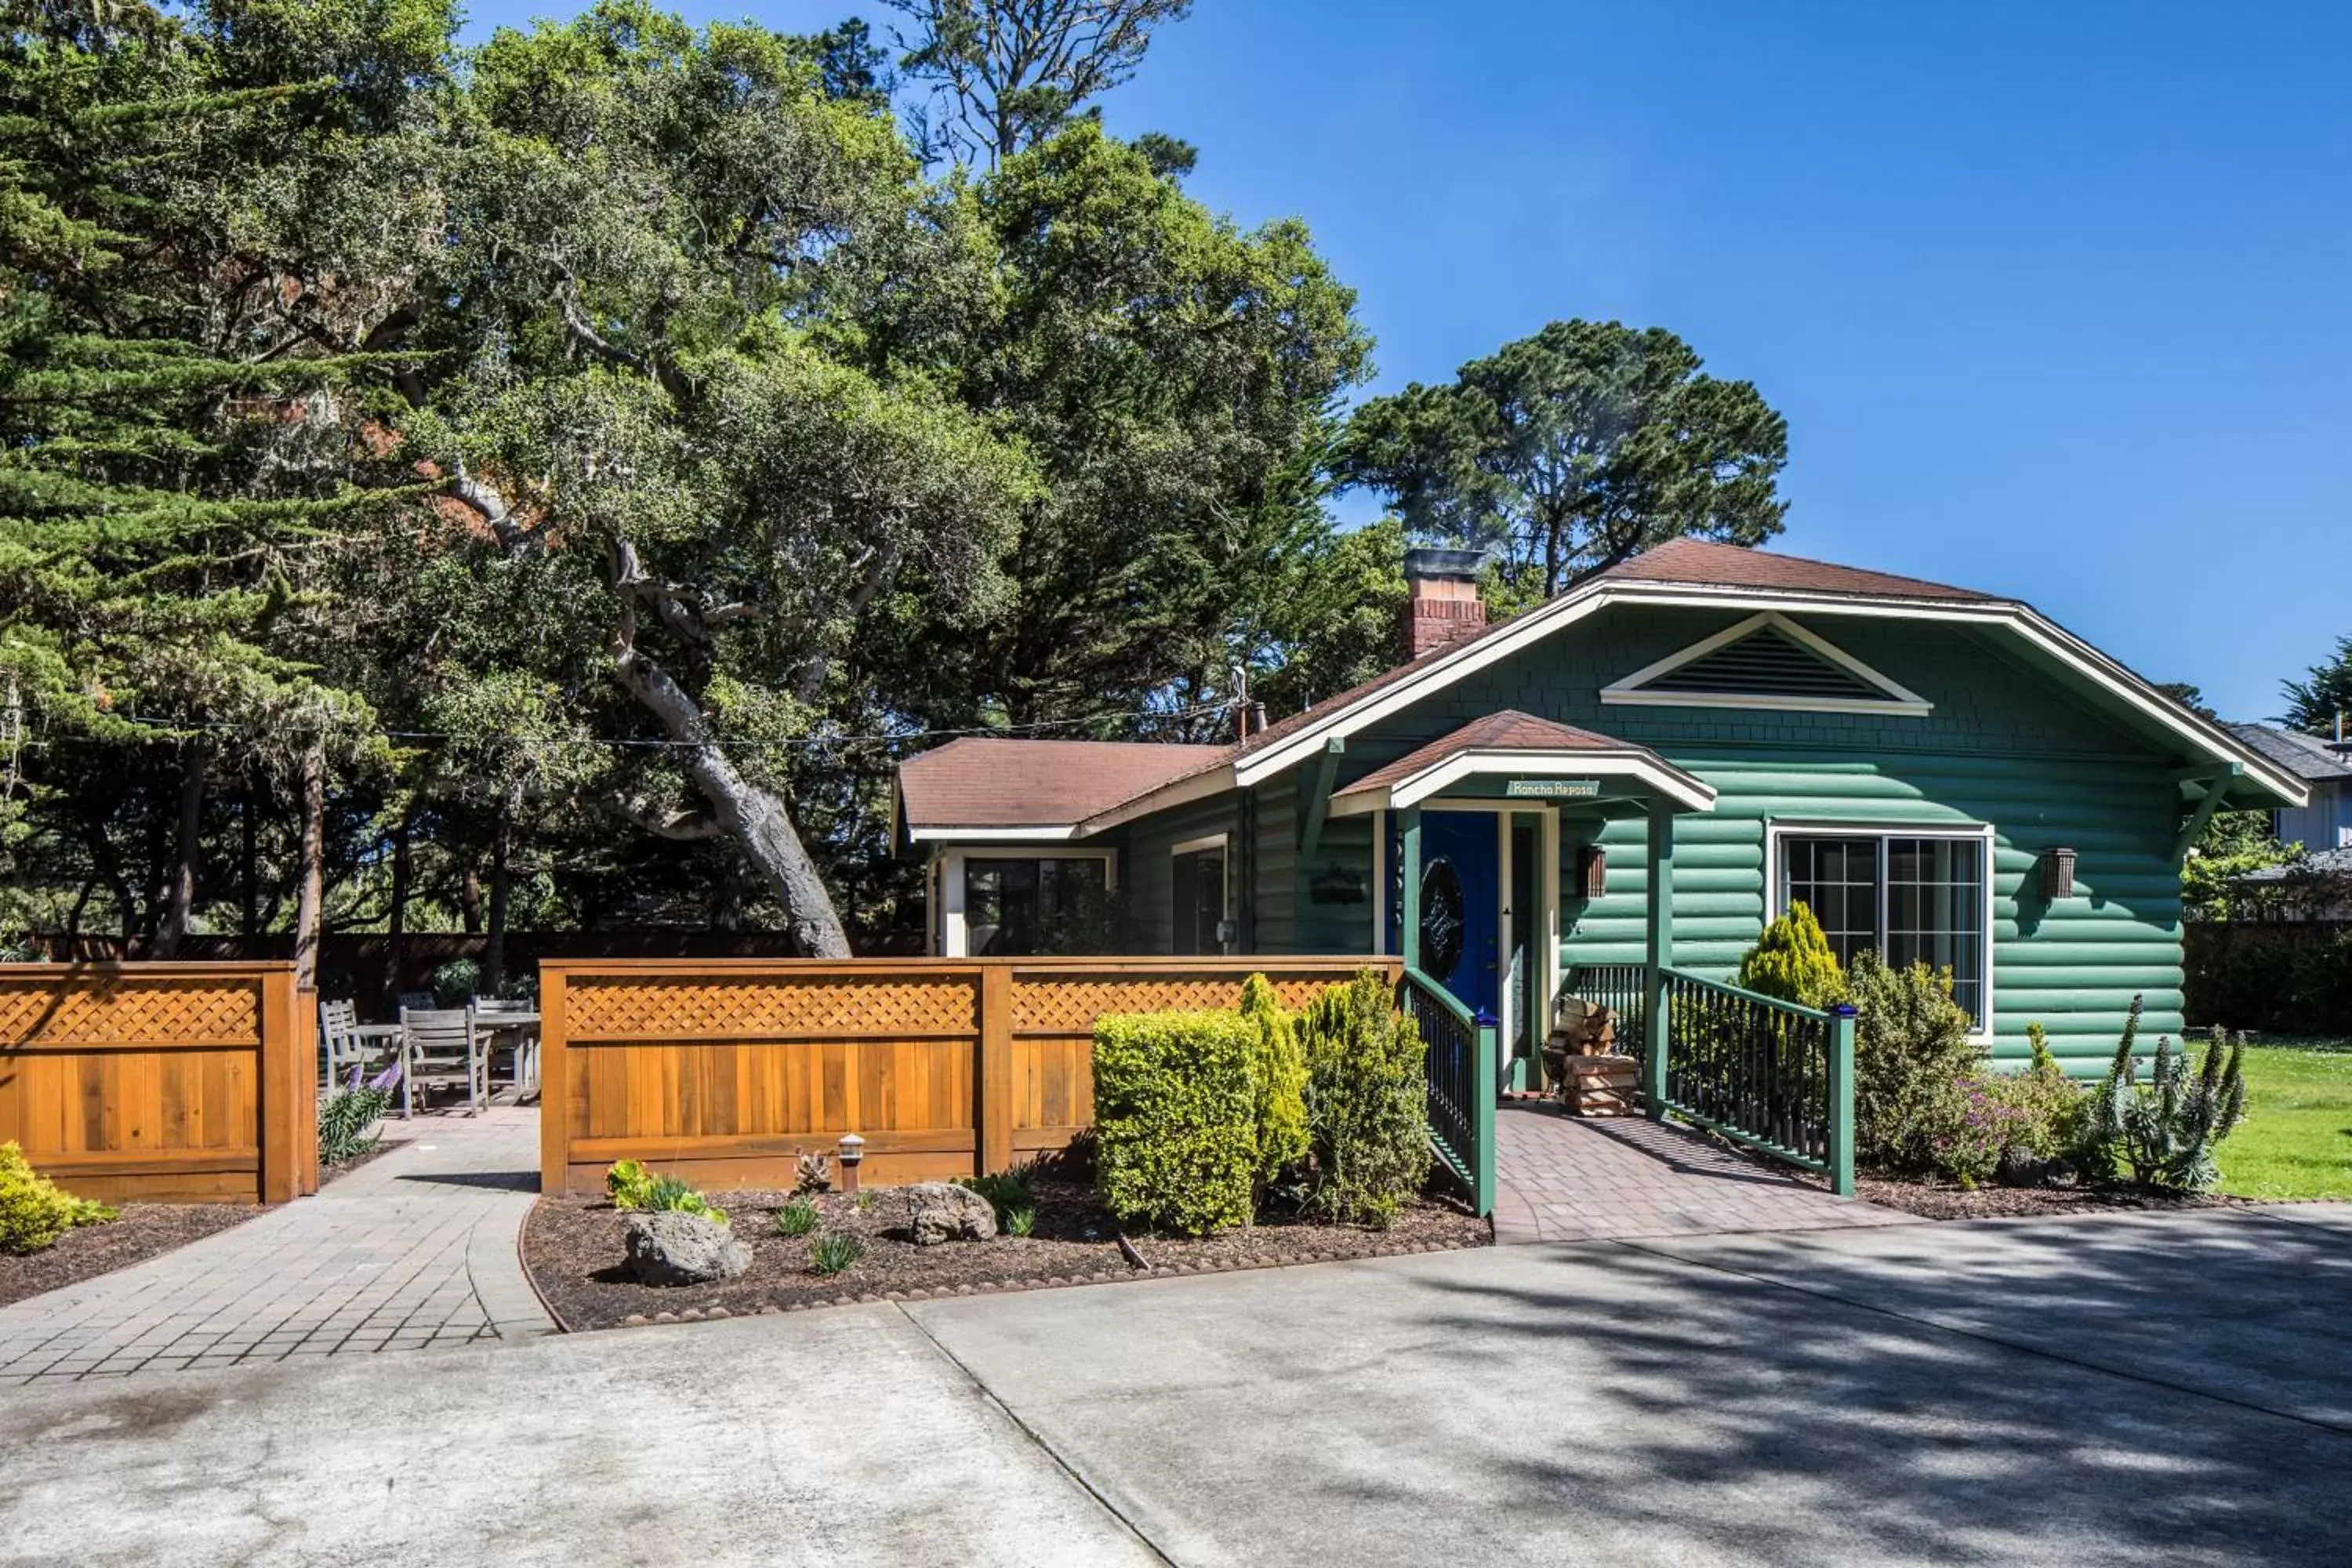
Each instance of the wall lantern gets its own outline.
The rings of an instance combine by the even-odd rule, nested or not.
[[[856,1194],[860,1189],[861,1167],[866,1140],[853,1132],[843,1135],[837,1142],[838,1159],[841,1173],[841,1190],[845,1194]]]
[[[1594,901],[1603,897],[1606,890],[1607,866],[1605,851],[1599,844],[1582,846],[1579,853],[1579,875],[1582,899]]]
[[[2046,900],[2056,901],[2074,897],[2077,851],[2071,847],[2054,847],[2046,851],[2042,858],[2042,892]]]

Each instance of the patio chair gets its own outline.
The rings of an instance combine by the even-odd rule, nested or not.
[[[363,1026],[357,1021],[355,1002],[346,999],[320,1003],[320,1035],[325,1055],[324,1087],[329,1093],[344,1087],[349,1074],[355,1068],[363,1074],[398,1055],[398,1026]]]
[[[502,1050],[509,1053],[510,1079],[519,1103],[528,1084],[536,1083],[540,1044],[536,1027],[486,1030],[486,1050]],[[496,1023],[500,1015],[519,1015],[536,1021],[538,1006],[530,1000],[475,995],[468,1009],[479,1022]]]
[[[404,1065],[402,1086],[404,1119],[413,1115],[415,1090],[425,1089],[429,1108],[431,1089],[437,1085],[464,1085],[467,1098],[467,1115],[477,1115],[488,1096],[487,1057],[469,1010],[417,1009],[402,1008]]]

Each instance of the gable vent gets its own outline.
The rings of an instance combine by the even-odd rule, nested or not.
[[[1885,698],[1885,691],[1774,629],[1767,626],[1643,682],[1644,689],[1651,691],[1866,700]]]

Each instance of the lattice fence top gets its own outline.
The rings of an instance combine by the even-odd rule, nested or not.
[[[572,1038],[713,1037],[832,1031],[846,1037],[969,1031],[977,1028],[976,984],[968,973],[930,978],[912,975],[727,981],[648,975],[572,978],[565,988],[565,1029]]]
[[[1126,974],[1022,975],[1013,987],[1013,1027],[1020,1031],[1091,1033],[1097,1019],[1106,1014],[1234,1008],[1239,1003],[1244,976]],[[1329,973],[1286,976],[1276,970],[1266,973],[1284,1006],[1296,1010],[1343,979]]]
[[[252,979],[132,978],[111,976],[11,979],[0,971],[0,1050],[28,1045],[93,1045],[123,1042],[173,1043],[195,1042],[258,1044],[260,1040],[260,983]]]

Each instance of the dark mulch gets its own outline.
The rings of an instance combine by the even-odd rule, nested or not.
[[[2243,1205],[2244,1200],[2216,1194],[2191,1194],[2126,1185],[2090,1187],[2037,1188],[1990,1186],[1965,1189],[1953,1184],[1859,1174],[1856,1195],[1863,1200],[1927,1218],[1938,1220],[2179,1210]]]
[[[237,1225],[263,1211],[257,1205],[228,1204],[162,1204],[142,1202],[121,1205],[121,1217],[111,1222],[73,1229],[43,1251],[22,1257],[0,1255],[0,1307],[137,1263]]]
[[[1491,1243],[1491,1227],[1455,1203],[1432,1195],[1410,1205],[1385,1232],[1287,1218],[1201,1238],[1148,1236],[1129,1237],[1151,1268],[1139,1271],[1120,1254],[1115,1225],[1087,1185],[1042,1179],[1033,1188],[1037,1215],[1034,1235],[919,1247],[898,1234],[903,1206],[889,1188],[868,1191],[866,1204],[831,1193],[817,1198],[822,1222],[812,1237],[784,1237],[775,1231],[773,1215],[791,1194],[753,1189],[714,1194],[754,1254],[746,1275],[715,1286],[659,1289],[639,1284],[625,1272],[622,1215],[602,1197],[549,1196],[538,1202],[526,1226],[522,1256],[539,1292],[563,1326],[572,1331],[614,1327],[662,1315],[730,1315],[880,1300],[980,1294],[1041,1284],[1073,1284],[1483,1246]],[[827,1231],[851,1232],[866,1244],[865,1255],[843,1274],[820,1278],[808,1267],[811,1241]]]

